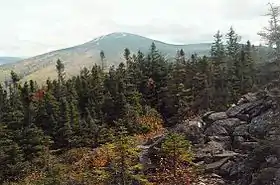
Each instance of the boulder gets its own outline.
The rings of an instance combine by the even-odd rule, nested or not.
[[[242,143],[245,142],[245,138],[241,136],[234,136],[233,139],[233,147],[235,148],[239,148]]]
[[[249,153],[253,150],[258,146],[258,142],[241,142],[240,144],[239,142],[239,147],[237,147],[246,153]]]
[[[251,151],[248,155],[241,160],[232,168],[231,173],[234,178],[238,180],[235,184],[242,185],[259,185],[263,184],[272,185],[277,184],[276,181],[280,174],[278,170],[279,170],[280,166],[280,162],[277,157],[280,156],[280,146],[279,142],[267,142],[265,143],[259,143],[256,149]]]
[[[280,135],[278,129],[279,131],[279,126],[277,129],[277,125],[276,127],[271,127],[269,131],[266,133],[266,137],[264,137],[268,140],[273,141],[280,141]]]
[[[237,104],[238,105],[242,104],[256,101],[258,99],[257,94],[258,93],[248,93],[244,95],[240,98],[240,99]]]
[[[264,99],[262,101],[261,99],[261,104],[257,105],[252,109],[248,110],[248,112],[247,112],[250,116],[250,118],[253,118],[262,114],[271,109],[273,109],[275,102],[272,100],[266,99],[268,100]]]
[[[189,121],[183,124],[180,124],[176,125],[176,127],[172,130],[175,131],[177,133],[179,133],[185,136],[186,138],[187,139],[193,143],[191,144],[195,144],[204,143],[204,136],[202,127],[203,125],[204,124],[199,121]]]
[[[211,114],[215,113],[215,111],[208,111],[210,112],[206,112],[202,117],[202,120],[207,123],[208,123],[211,121],[208,119]]]
[[[205,170],[208,171],[218,170],[219,168],[229,160],[228,156],[227,158],[224,158],[218,161],[208,164],[205,165]]]
[[[196,145],[193,149],[193,151],[195,155],[195,161],[197,161],[198,162],[203,160],[204,162],[209,163],[214,162],[212,161],[218,158],[220,159],[225,157],[224,156],[220,157],[220,156],[216,158],[215,156],[219,154],[223,154],[225,151],[225,150],[222,144],[218,142],[212,141],[209,142],[203,145]]]
[[[237,178],[235,177],[239,178],[240,175],[244,174],[244,173],[246,170],[246,165],[242,162],[244,161],[239,161],[241,162],[237,162],[233,164],[234,165],[230,167],[230,171],[229,176],[231,178]]]
[[[279,161],[278,160],[278,156],[274,155],[269,155],[271,156],[267,156],[265,159],[268,165],[276,165]]]
[[[248,131],[248,125],[241,125],[235,128],[233,133],[231,134],[234,136],[241,136],[248,137],[250,135]]]
[[[239,114],[235,116],[237,118],[243,121],[248,122],[250,121],[250,115],[248,114]]]
[[[207,136],[228,136],[229,134],[226,129],[222,126],[217,124],[213,124],[205,130],[204,133]]]
[[[226,180],[232,181],[229,184],[241,185],[280,184],[280,156],[280,150],[278,144],[280,140],[279,128],[280,112],[278,104],[280,96],[273,96],[266,92],[262,93],[249,93],[243,96],[237,104],[231,107],[225,112],[208,112],[203,116],[203,120],[206,124],[203,132],[206,143],[197,145],[194,151],[195,155],[195,162],[205,166],[206,170],[220,175]]]
[[[269,110],[263,114],[252,119],[252,120],[248,126],[248,129],[249,133],[256,137],[263,137],[273,128],[280,118],[279,113],[275,113],[273,110]]]
[[[224,149],[231,149],[231,137],[229,136],[208,136],[208,140],[210,141],[214,141],[219,143],[223,145]]]
[[[218,142],[212,141],[211,141],[207,143],[204,147],[199,149],[201,152],[206,153],[210,153],[212,155],[216,154],[220,154],[224,152],[225,150],[222,144]]]
[[[243,123],[239,120],[241,119],[235,118],[227,118],[229,119],[218,120],[213,123],[214,124],[215,124],[219,125],[223,127],[228,131],[226,132],[232,133],[234,131],[235,127],[236,127],[242,124]]]
[[[208,120],[211,122],[217,121],[218,120],[227,119],[228,117],[226,113],[227,112],[215,112],[217,113],[213,113],[208,116]]]
[[[254,106],[253,103],[245,103],[240,105],[239,105],[229,108],[226,112],[226,113],[228,116],[229,117],[236,117],[238,115],[243,114],[247,111],[246,110],[250,109]]]
[[[258,101],[246,103],[229,108],[226,112],[226,113],[228,116],[229,117],[236,117],[241,118],[243,114],[244,115],[248,115],[250,119],[254,117],[259,115],[267,110],[272,107],[273,103],[273,101],[259,100]],[[244,120],[243,118],[242,120]]]
[[[213,155],[213,157],[217,158],[221,158],[230,157],[231,158],[239,156],[239,157],[242,156],[243,157],[247,155],[242,155],[238,153],[231,151],[223,151],[223,153]]]
[[[257,100],[258,99],[257,94],[258,93],[252,93],[250,92],[244,95],[243,96],[242,98],[247,102],[252,102]]]
[[[278,169],[275,174],[274,180],[275,178],[275,184],[280,184],[280,169]]]
[[[280,172],[280,168],[270,167],[262,169],[261,169],[259,173],[255,174],[254,178],[253,179],[251,184],[249,185],[279,185]]]
[[[221,166],[219,170],[219,174],[223,176],[229,176],[232,169],[235,163],[236,162],[234,162],[230,160],[228,161]]]
[[[244,124],[246,125],[241,125],[235,128],[233,134],[232,132],[233,142],[233,147],[236,148],[242,149],[245,146],[241,146],[242,144],[243,143],[247,141],[250,137],[250,135],[248,131],[248,125]]]
[[[205,175],[201,175],[199,176],[195,179],[194,180],[191,184],[192,185],[228,185],[228,183],[220,176],[216,174],[207,174]]]

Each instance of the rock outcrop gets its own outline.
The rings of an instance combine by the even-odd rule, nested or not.
[[[217,174],[224,178],[225,184],[244,185],[258,185],[267,184],[269,185],[280,184],[280,139],[279,130],[280,112],[277,106],[277,100],[268,94],[262,92],[261,94],[251,93],[244,95],[236,105],[223,112],[212,112],[206,113],[203,117],[203,121],[205,126],[201,133],[204,137],[204,143],[194,144],[194,150],[196,154],[196,162],[203,165],[206,172]]]
[[[206,176],[201,180],[200,184],[212,184],[239,185],[260,185],[264,184],[271,185],[280,185],[280,139],[279,130],[280,112],[277,106],[277,100],[268,94],[263,93],[251,93],[244,95],[236,105],[223,112],[208,112],[200,119],[192,120],[188,120],[181,124],[176,125],[176,127],[171,130],[185,135],[186,139],[192,142],[195,155],[195,163],[203,167]],[[152,157],[165,137],[163,135],[145,147],[143,155],[143,160],[147,162],[147,165],[153,163]]]

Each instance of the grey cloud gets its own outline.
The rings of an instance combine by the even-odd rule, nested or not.
[[[229,20],[249,20],[262,16],[266,11],[266,5],[268,2],[264,0],[225,0],[220,4],[220,8],[224,16],[223,18]]]
[[[268,0],[159,0],[144,0],[140,1],[122,0],[117,1],[109,0],[50,0],[46,1],[30,0],[21,1],[19,0],[9,0],[2,3],[0,7],[0,21],[4,27],[0,31],[0,54],[13,55],[34,55],[49,51],[49,50],[58,49],[75,45],[92,40],[96,37],[113,32],[129,32],[137,34],[170,43],[186,43],[211,42],[216,31],[220,29],[224,35],[227,31],[232,24],[236,30],[245,40],[249,39],[253,42],[258,41],[259,37],[256,34],[267,21],[266,17],[264,22],[259,18],[267,9],[266,4]],[[25,41],[19,41],[15,38],[27,40]],[[269,0],[276,2],[280,0]]]
[[[36,55],[51,51],[55,49],[58,49],[56,44],[44,44],[42,43],[25,40],[19,40],[17,39],[12,41],[8,44],[1,44],[0,47],[0,55],[6,55],[13,56],[28,57],[32,56],[31,53],[33,53],[35,49],[36,51]]]
[[[203,38],[199,40],[205,40],[205,33],[202,32],[202,27],[196,24],[190,24],[187,26],[171,23],[165,22],[161,20],[156,20],[144,25],[139,25],[135,26],[129,25],[116,24],[116,26],[119,30],[123,30],[124,31],[142,35],[156,39],[161,39],[162,41],[174,43],[189,43],[195,41],[200,38],[202,37]],[[208,38],[209,34],[207,34]]]

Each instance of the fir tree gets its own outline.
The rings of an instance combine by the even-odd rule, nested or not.
[[[100,52],[101,66],[102,71],[104,71],[106,67],[106,62],[105,64],[106,60],[105,62],[106,59],[104,51],[103,50],[101,51]]]
[[[240,50],[239,43],[239,36],[238,36],[233,28],[234,27],[231,27],[228,34],[227,35],[227,43],[226,47],[227,59],[227,78],[229,85],[228,84],[229,89],[228,89],[230,93],[229,97],[229,101],[232,102],[236,102],[238,97],[240,94],[239,90],[240,80],[240,71],[242,67],[241,64],[239,57]]]
[[[226,68],[225,59],[226,56],[224,46],[222,40],[223,35],[222,35],[219,30],[214,36],[215,39],[213,44],[212,45],[211,50],[212,70],[212,89],[211,108],[218,111],[220,109],[224,110],[224,106],[222,105],[226,105],[228,100],[227,99],[227,89]]]
[[[71,141],[72,131],[70,115],[70,109],[69,104],[64,97],[60,103],[60,109],[58,123],[57,128],[54,129],[56,129],[55,140],[57,147],[67,148],[71,148]]]
[[[167,137],[162,145],[162,153],[161,157],[160,166],[157,172],[155,179],[157,183],[164,184],[186,184],[186,185],[190,183],[189,178],[190,180],[188,168],[189,163],[192,161],[192,155],[191,151],[190,144],[183,136],[175,133],[170,133]]]
[[[140,151],[136,146],[136,144],[131,137],[125,136],[125,133],[121,132],[120,132],[118,137],[117,137],[116,141],[112,146],[114,156],[111,156],[111,161],[109,170],[110,170],[109,180],[108,184],[117,184],[124,185],[129,184],[142,183],[146,181],[143,177],[140,171],[141,169],[141,165],[139,164],[138,157]]]
[[[269,3],[269,9],[267,14],[265,15],[268,16],[269,16],[269,26],[264,28],[264,31],[260,32],[259,33],[259,34],[263,39],[267,41],[268,46],[275,49],[276,57],[279,61],[280,57],[280,6],[277,6],[271,3]]]
[[[15,180],[25,175],[25,171],[27,167],[27,163],[24,160],[24,154],[22,150],[19,146],[15,141],[15,139],[12,130],[9,130],[4,124],[0,123],[0,183],[2,183],[7,180]]]
[[[243,94],[250,92],[254,84],[255,80],[255,67],[252,54],[252,47],[250,41],[247,41],[247,44],[242,48],[241,53],[240,62],[241,60],[240,73],[240,93]]]

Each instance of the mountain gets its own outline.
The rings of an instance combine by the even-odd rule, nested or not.
[[[13,63],[18,61],[22,60],[22,58],[14,57],[0,57],[0,65]]]
[[[11,64],[12,64],[22,60],[24,58],[14,57],[0,57],[0,82],[2,81],[9,76],[10,71],[11,67],[10,68]],[[5,67],[5,66],[9,66],[10,67]]]
[[[107,65],[115,65],[122,61],[123,61],[123,52],[125,48],[129,48],[132,54],[140,50],[145,53],[149,50],[150,45],[154,42],[159,50],[167,57],[174,57],[177,50],[182,49],[185,51],[186,55],[190,55],[194,53],[201,55],[208,54],[210,49],[211,44],[209,43],[182,45],[174,45],[154,40],[134,34],[117,32],[96,38],[93,40],[84,44],[68,48],[55,51],[30,58],[11,64],[0,66],[0,71],[2,71],[2,77],[0,74],[0,80],[6,78],[11,69],[24,76],[24,80],[34,79],[39,81],[44,81],[49,77],[51,78],[56,77],[55,66],[57,59],[59,59],[63,61],[65,65],[65,69],[68,76],[78,74],[83,67],[88,67],[95,63],[100,63],[100,51],[104,50],[107,61]]]

